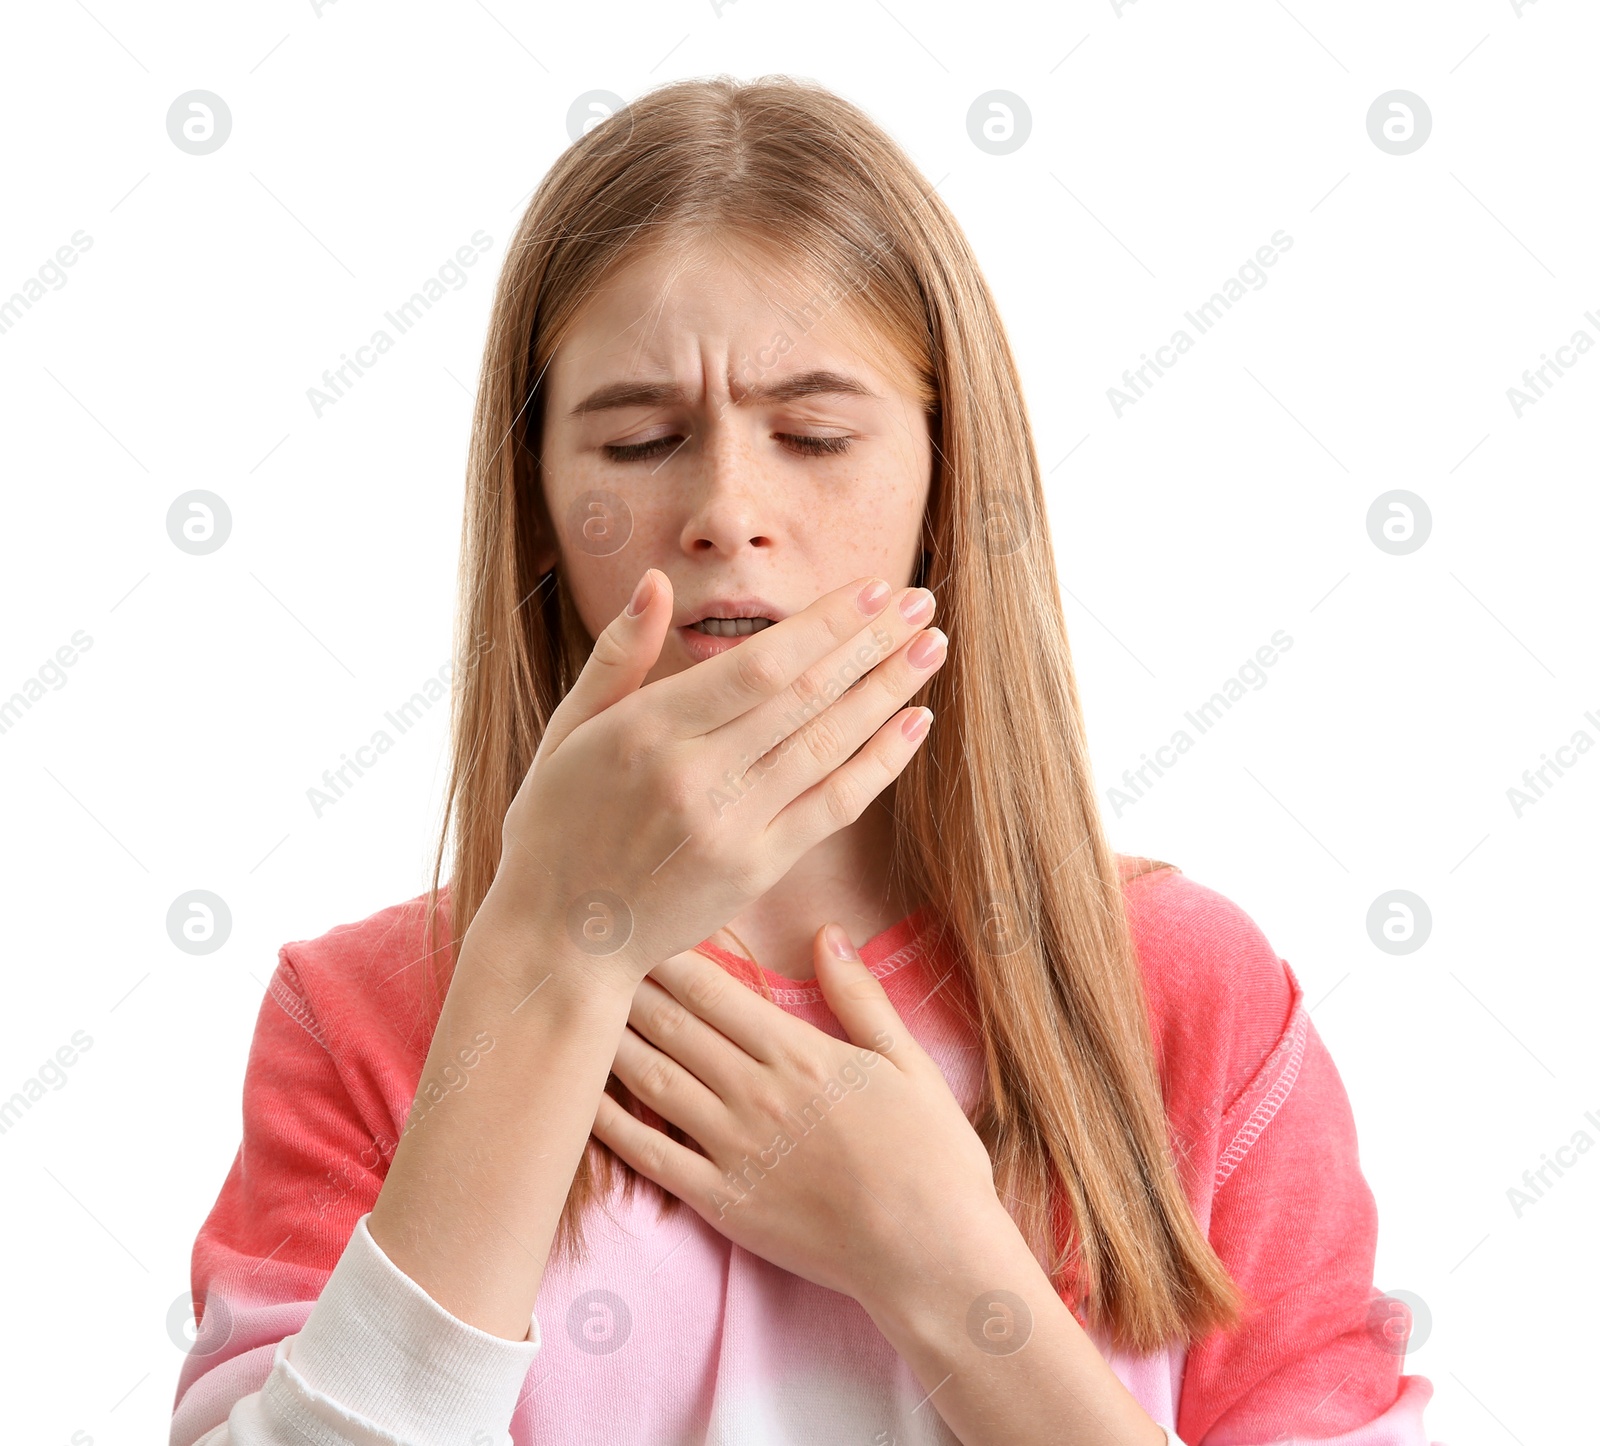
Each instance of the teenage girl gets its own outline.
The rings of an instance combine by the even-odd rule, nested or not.
[[[1238,907],[1167,865],[1113,854],[1100,825],[1023,392],[994,303],[954,218],[896,145],[852,105],[807,83],[679,82],[648,94],[574,143],[540,185],[514,238],[495,296],[469,459],[448,822],[427,894],[281,952],[250,1050],[241,1149],[193,1252],[200,1332],[178,1383],[173,1446],[724,1443],[728,1446],[887,1446],[891,1443],[1154,1446],[1322,1440],[1349,1446],[1425,1446],[1426,1379],[1403,1374],[1407,1310],[1372,1287],[1376,1221],[1346,1096],[1289,967]]]

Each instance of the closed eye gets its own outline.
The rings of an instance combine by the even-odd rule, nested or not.
[[[781,443],[791,449],[804,455],[835,455],[847,451],[852,441],[848,436],[803,436],[791,434],[773,434]]]
[[[671,434],[645,442],[633,444],[608,444],[602,449],[611,460],[621,462],[649,459],[669,452],[682,445],[686,439]]]
[[[677,450],[688,439],[674,434],[635,444],[607,444],[602,449],[609,459],[618,462],[645,460],[668,454]],[[778,433],[773,437],[788,449],[801,455],[816,456],[841,454],[848,450],[852,439],[847,436],[812,436]]]

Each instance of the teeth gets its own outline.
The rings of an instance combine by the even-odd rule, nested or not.
[[[765,628],[771,625],[771,619],[746,617],[730,619],[707,618],[690,625],[696,630],[709,635],[726,637],[747,635]]]

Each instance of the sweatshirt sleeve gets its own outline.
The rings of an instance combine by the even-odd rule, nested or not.
[[[199,1332],[179,1375],[169,1446],[433,1446],[470,1441],[476,1446],[506,1446],[511,1417],[540,1340],[535,1320],[525,1341],[506,1341],[454,1318],[392,1263],[369,1234],[366,1223],[394,1147],[392,1122],[357,1109],[286,951],[261,1006],[245,1075],[243,1140],[215,1205],[197,1236],[191,1267]]]
[[[1247,1299],[1241,1328],[1207,1338],[1188,1353],[1176,1433],[1193,1446],[1250,1446],[1292,1438],[1316,1440],[1324,1446],[1428,1446],[1421,1413],[1433,1390],[1426,1377],[1402,1375],[1411,1323],[1408,1307],[1373,1287],[1377,1231],[1376,1201],[1360,1169],[1353,1112],[1338,1072],[1309,1017],[1299,984],[1288,964],[1271,954],[1262,975],[1268,1008],[1287,1020],[1253,1078],[1223,1111],[1215,1137],[1217,1148],[1209,1239]]]

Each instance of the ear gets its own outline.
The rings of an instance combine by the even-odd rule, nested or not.
[[[534,543],[532,550],[532,561],[541,580],[556,568],[560,560],[560,553],[552,523],[541,499],[536,515]]]
[[[560,556],[555,527],[549,510],[540,466],[534,461],[528,483],[532,503],[533,545],[531,550],[534,567],[541,580],[559,564]]]

